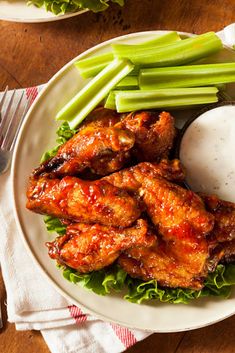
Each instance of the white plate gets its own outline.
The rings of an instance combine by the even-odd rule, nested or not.
[[[84,85],[84,81],[79,75],[73,64],[78,58],[82,58],[89,54],[107,51],[110,43],[120,40],[129,44],[151,39],[157,33],[164,33],[159,32],[143,32],[120,37],[101,44],[88,51],[71,61],[54,76],[43,90],[31,108],[23,125],[19,136],[13,158],[12,181],[15,206],[15,215],[20,233],[29,252],[35,262],[57,290],[70,301],[103,320],[115,322],[128,327],[159,332],[174,332],[202,327],[219,321],[235,313],[235,292],[231,299],[225,300],[210,298],[198,300],[186,305],[177,305],[158,303],[153,301],[149,304],[138,305],[127,302],[118,295],[99,296],[69,282],[63,278],[61,273],[56,267],[54,261],[49,258],[45,244],[46,241],[53,239],[47,232],[41,216],[28,211],[25,207],[26,198],[25,193],[28,177],[32,170],[38,165],[42,153],[55,145],[55,132],[57,125],[54,119],[56,112]],[[227,60],[235,61],[235,53],[225,51],[223,55],[227,56]]]
[[[0,0],[0,20],[3,20],[17,22],[26,22],[35,23],[55,21],[75,16],[80,15],[88,10],[78,11],[73,13],[69,13],[64,15],[59,15],[57,16],[50,12],[48,12],[43,8],[38,8],[34,6],[27,6],[26,0],[10,0],[6,1],[4,0]]]

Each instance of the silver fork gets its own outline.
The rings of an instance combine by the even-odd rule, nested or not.
[[[17,97],[15,89],[10,93],[8,93],[8,87],[6,87],[0,102],[0,174],[2,174],[7,171],[7,170],[10,165],[13,150],[18,133],[23,120],[27,112],[32,100],[31,96],[24,104],[23,101],[24,91]],[[7,103],[7,94],[9,94],[9,99]]]

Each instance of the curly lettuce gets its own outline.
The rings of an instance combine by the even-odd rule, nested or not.
[[[235,283],[235,264],[224,265],[219,264],[214,272],[209,274],[208,278],[206,279],[204,288],[202,290],[198,291],[190,289],[176,288],[164,288],[158,285],[157,281],[153,280],[146,282],[136,279],[131,278],[118,264],[113,264],[111,267],[86,274],[82,274],[68,267],[62,267],[64,277],[69,281],[75,284],[79,284],[85,288],[91,290],[95,293],[100,295],[104,295],[108,294],[112,291],[117,292],[124,290],[127,292],[123,298],[130,302],[140,304],[145,301],[155,300],[159,302],[178,304],[188,304],[192,300],[204,297],[215,296],[227,299],[230,296],[232,287]]]
[[[55,15],[59,15],[64,14],[70,12],[74,12],[86,9],[88,9],[94,12],[100,12],[105,10],[109,7],[109,3],[116,3],[123,7],[124,3],[124,0],[29,0],[28,2],[27,0],[27,5],[34,5],[37,7],[44,7],[46,10],[51,12],[55,14]]]

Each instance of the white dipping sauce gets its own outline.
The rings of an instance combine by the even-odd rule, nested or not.
[[[210,110],[202,114],[191,123],[185,132],[182,139],[180,147],[180,158],[183,164],[186,168],[186,181],[193,190],[217,195],[222,199],[229,201],[235,202],[235,105],[225,105]]]

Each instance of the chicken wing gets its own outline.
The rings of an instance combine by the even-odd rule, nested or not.
[[[121,114],[120,114],[113,110],[102,108],[104,107],[99,107],[95,109],[83,120],[83,121],[79,127],[79,131],[87,127],[97,128],[106,127],[112,127],[119,122],[121,118]]]
[[[213,215],[206,211],[203,202],[200,197],[191,191],[185,189],[178,185],[164,179],[156,173],[155,176],[143,174],[142,180],[137,179],[142,183],[137,192],[142,199],[148,214],[156,228],[161,243],[149,249],[139,248],[126,251],[126,256],[121,256],[120,263],[131,276],[136,276],[142,278],[143,280],[154,279],[158,280],[161,285],[173,287],[181,287],[199,289],[203,287],[203,279],[208,272],[208,262],[210,254],[210,245],[207,241],[206,236],[212,231],[214,224],[214,219]]]
[[[68,177],[61,179],[50,179],[43,177],[37,179],[31,177],[27,193],[27,208],[37,213],[45,214],[78,222],[93,223],[98,223],[110,226],[128,227],[139,217],[141,212],[137,200],[131,196],[125,191],[112,185],[106,181],[102,180],[92,181],[83,181],[75,177]]]
[[[235,203],[230,202],[219,199],[216,195],[208,195],[200,193],[200,195],[204,202],[208,211],[214,215],[215,220],[215,224],[213,230],[213,235],[218,242],[229,241],[235,239]]]
[[[41,164],[33,173],[35,176],[44,175],[48,175],[51,177],[62,177],[66,175],[77,175],[88,169],[92,170],[95,174],[106,175],[121,168],[130,157],[129,150],[133,147],[135,140],[133,133],[116,128],[110,127],[96,127],[88,126],[73,136],[73,137],[60,147],[55,157]]]
[[[199,254],[199,261],[197,261],[198,266],[191,264],[186,264],[177,259],[175,255],[168,246],[168,243],[162,242],[148,248],[144,247],[134,248],[126,250],[119,258],[118,261],[121,267],[132,277],[141,279],[147,281],[154,279],[157,280],[158,284],[162,286],[175,288],[179,287],[184,288],[189,288],[199,290],[203,287],[203,281],[207,273],[204,258],[202,262]],[[198,255],[196,251],[194,255]]]
[[[118,123],[114,126],[122,129],[126,129],[134,133],[135,139],[134,153],[139,161],[157,161],[164,157],[168,157],[169,152],[173,145],[174,139],[176,134],[176,130],[174,126],[174,120],[170,113],[166,112],[162,112],[159,114],[156,112],[141,111],[143,112],[133,112],[129,114],[123,119]]]
[[[51,258],[56,259],[59,263],[68,265],[68,266],[77,270],[82,273],[92,272],[90,271],[98,270],[111,264],[117,259],[121,252],[131,247],[136,247],[141,246],[148,247],[156,243],[156,237],[148,230],[148,226],[146,221],[140,218],[133,227],[121,229],[121,228],[110,227],[97,224],[92,225],[81,223],[77,223],[67,226],[66,235],[61,237],[57,237],[55,241],[46,244],[49,250],[49,254]]]
[[[162,159],[159,163],[155,163],[143,162],[136,165],[127,169],[124,169],[118,172],[110,174],[102,179],[105,180],[118,187],[128,191],[136,193],[143,183],[145,179],[147,179],[160,176],[168,180],[178,182],[183,182],[185,178],[185,172],[181,162],[177,159],[172,160]]]
[[[197,194],[178,185],[170,182],[160,177],[154,178],[146,178],[143,183],[139,191],[147,208],[148,213],[157,228],[164,238],[168,240],[174,240],[177,238],[181,242],[189,240],[199,239],[204,235],[208,234],[213,229],[214,223],[214,217],[210,213],[206,211],[203,201]]]
[[[231,262],[235,260],[235,203],[230,202],[219,199],[216,195],[208,195],[201,193],[199,194],[202,198],[208,211],[214,216],[215,220],[214,228],[210,234],[208,239],[214,248],[214,258],[215,262],[211,261],[212,269],[215,268],[216,264],[220,261],[225,262]]]

